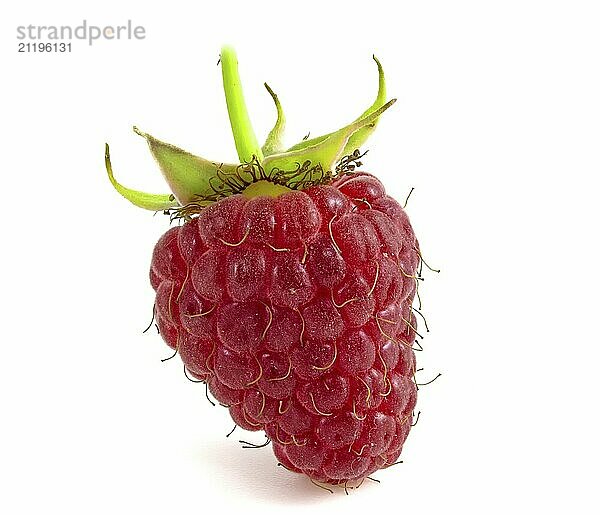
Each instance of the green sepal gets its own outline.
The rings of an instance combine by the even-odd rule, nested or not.
[[[285,116],[277,96],[265,82],[265,86],[273,99],[277,112],[277,119],[263,146],[259,148],[247,111],[239,77],[237,60],[234,51],[229,47],[223,47],[220,60],[223,74],[223,84],[232,131],[241,164],[227,164],[209,161],[170,144],[161,141],[134,127],[135,132],[146,139],[151,152],[173,194],[152,194],[126,188],[114,179],[110,159],[108,145],[106,145],[105,161],[107,173],[114,188],[124,197],[137,206],[149,210],[157,211],[180,207],[182,212],[188,208],[188,214],[195,213],[207,205],[229,195],[242,192],[248,196],[263,195],[277,196],[291,188],[300,189],[332,180],[338,171],[335,167],[343,157],[352,155],[367,139],[374,129],[380,115],[394,103],[395,99],[385,103],[385,79],[381,63],[373,56],[378,67],[379,79],[378,93],[374,103],[353,122],[339,130],[316,138],[305,140],[282,152],[282,139],[285,122]]]
[[[183,206],[200,197],[209,197],[217,192],[212,187],[223,183],[217,176],[222,173],[234,175],[239,165],[234,164],[216,163],[190,153],[173,145],[161,141],[148,134],[140,131],[137,127],[133,127],[135,132],[146,139],[152,154],[159,166],[164,177],[177,201]]]
[[[374,111],[326,137],[315,144],[303,148],[269,156],[263,161],[262,165],[267,176],[279,176],[284,178],[288,175],[293,175],[307,160],[312,168],[319,164],[323,173],[331,171],[344,155],[349,139],[360,130],[374,124],[379,116],[397,100],[393,99]]]
[[[378,91],[377,96],[373,104],[358,117],[355,122],[363,120],[385,104],[386,91],[384,71],[380,62],[373,54],[373,58],[377,65],[378,69]],[[375,129],[377,121],[377,117],[373,122],[367,124],[353,134],[348,140],[344,149],[341,154],[344,155],[350,154],[355,150],[361,147]],[[335,133],[331,133],[302,141],[289,148],[286,152],[304,149],[319,143],[320,143]]]
[[[108,176],[111,183],[117,192],[136,206],[145,209],[153,211],[161,211],[180,206],[172,194],[153,194],[131,189],[120,184],[114,177],[110,157],[109,145],[105,143],[105,165]]]
[[[277,96],[267,83],[264,83],[264,85],[274,101],[277,112],[277,118],[274,126],[268,135],[266,140],[262,148],[262,152],[265,157],[274,154],[279,153],[283,151],[283,144],[282,140],[285,127],[285,116],[280,102]]]

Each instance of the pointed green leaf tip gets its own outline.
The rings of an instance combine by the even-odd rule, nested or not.
[[[125,198],[138,207],[154,211],[160,211],[170,209],[179,205],[172,194],[151,194],[128,188],[122,185],[114,179],[110,157],[109,145],[105,143],[105,166],[110,181],[114,188]]]
[[[249,196],[260,194],[278,195],[292,188],[300,189],[315,184],[326,183],[338,173],[334,168],[342,157],[351,154],[363,144],[374,130],[380,115],[394,103],[395,99],[386,102],[385,76],[380,62],[373,56],[378,68],[379,82],[378,92],[375,101],[355,121],[337,131],[301,142],[284,151],[282,142],[285,123],[285,117],[278,97],[265,82],[265,87],[273,99],[277,113],[277,119],[263,146],[259,146],[251,124],[243,95],[235,51],[226,45],[220,55],[226,103],[236,148],[241,164],[227,164],[210,161],[167,143],[161,141],[134,127],[134,131],[145,139],[171,190],[173,195],[151,194],[123,187],[113,176],[108,147],[106,146],[105,164],[110,181],[120,194],[138,207],[155,211],[179,207],[190,208],[192,213],[209,203],[229,195],[243,192]]]
[[[378,71],[378,92],[374,103],[361,114],[355,121],[357,122],[367,117],[376,111],[386,103],[386,92],[385,77],[382,65],[374,54],[373,59],[377,65]],[[377,122],[377,118],[370,123],[364,126],[359,130],[352,134],[343,150],[342,155],[347,155],[351,153],[356,149],[363,145],[371,134],[375,129]],[[332,132],[315,138],[304,140],[289,148],[287,151],[291,151],[300,150],[314,145],[321,142],[332,135]]]
[[[263,154],[265,157],[272,154],[278,153],[283,151],[283,144],[282,140],[285,127],[285,116],[280,102],[277,96],[267,83],[264,83],[264,85],[274,101],[277,112],[277,117],[276,122],[273,128],[270,132],[262,148]]]

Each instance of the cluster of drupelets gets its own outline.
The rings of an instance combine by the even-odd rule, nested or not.
[[[423,264],[418,244],[403,208],[386,194],[380,182],[370,174],[345,172],[329,186],[315,186],[276,198],[232,196],[202,209],[198,205],[184,214],[185,223],[168,231],[156,245],[151,268],[151,282],[157,293],[154,311],[162,338],[183,358],[185,375],[193,382],[203,382],[220,404],[228,407],[236,425],[251,431],[264,430],[268,440],[260,446],[243,442],[246,447],[263,447],[271,443],[282,467],[306,474],[315,484],[326,483],[357,489],[376,470],[394,465],[412,425],[418,387],[414,351],[421,351],[415,313],[423,319],[418,290]],[[420,308],[411,306],[416,295]]]

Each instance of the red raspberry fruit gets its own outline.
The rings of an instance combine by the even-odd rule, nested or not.
[[[107,153],[108,174],[118,191],[138,206],[153,209],[171,209],[184,223],[167,231],[155,245],[149,279],[156,292],[155,313],[159,330],[166,343],[178,352],[189,374],[206,383],[213,396],[228,409],[236,424],[250,431],[265,431],[281,464],[314,480],[334,484],[357,483],[376,470],[396,462],[410,429],[416,400],[414,340],[417,324],[411,308],[416,291],[416,275],[420,257],[417,241],[404,209],[386,193],[380,181],[370,174],[353,171],[360,156],[355,147],[365,140],[384,108],[383,75],[379,62],[380,89],[376,102],[357,122],[333,134],[298,144],[285,152],[276,152],[283,118],[277,97],[272,93],[279,113],[277,124],[262,149],[257,148],[243,105],[233,52],[225,48],[221,55],[226,95],[241,165],[216,165],[144,134],[173,191],[173,195],[150,195],[125,188],[114,180]]]
[[[359,174],[325,185],[287,193],[276,198],[235,195],[211,205],[182,226],[170,229],[156,244],[150,273],[156,292],[156,317],[166,343],[178,351],[189,373],[207,383],[216,400],[228,406],[235,423],[250,431],[264,430],[272,440],[276,457],[288,468],[325,482],[355,481],[396,460],[409,431],[416,399],[414,352],[411,348],[416,321],[410,309],[415,292],[414,276],[419,259],[417,241],[403,209],[385,193],[382,185],[373,175]],[[372,189],[368,202],[356,195]]]

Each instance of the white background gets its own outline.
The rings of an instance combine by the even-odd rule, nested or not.
[[[600,117],[599,14],[597,1],[249,2],[160,2],[154,6],[106,0],[99,2],[5,2],[1,8],[1,223],[0,511],[4,513],[206,513],[210,510],[267,513],[396,511],[400,513],[598,513],[598,307],[598,196]],[[110,141],[116,177],[131,187],[162,193],[166,189],[143,141],[130,130],[133,125],[210,159],[235,160],[217,64],[220,46],[227,41],[237,48],[249,108],[261,140],[274,122],[274,109],[262,85],[266,79],[279,95],[287,112],[289,143],[340,127],[358,115],[372,100],[376,90],[375,52],[386,69],[389,96],[398,98],[369,143],[365,168],[377,174],[399,200],[415,187],[408,209],[426,258],[443,272],[427,275],[421,291],[431,331],[419,356],[424,382],[441,370],[443,377],[420,391],[421,419],[406,443],[403,464],[375,474],[382,484],[368,483],[355,493],[331,495],[277,466],[270,449],[241,450],[238,438],[262,442],[260,434],[227,433],[233,426],[225,409],[209,406],[201,386],[186,381],[178,358],[161,364],[170,353],[155,331],[142,335],[154,302],[146,274],[154,241],[168,228],[167,218],[136,209],[112,191],[103,168],[103,142]],[[94,25],[118,25],[129,19],[147,28],[145,41],[74,42],[71,55],[17,54],[17,25],[79,25],[84,18]]]

